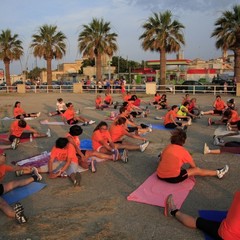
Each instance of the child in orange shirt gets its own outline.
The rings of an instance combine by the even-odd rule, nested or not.
[[[100,109],[103,110],[104,108],[108,108],[108,105],[104,104],[103,104],[101,95],[97,95],[95,101],[95,105],[96,109]]]
[[[21,103],[18,101],[16,101],[14,106],[13,113],[14,117],[17,119],[29,117],[39,117],[41,113],[42,112],[34,113],[26,113],[21,107]]]

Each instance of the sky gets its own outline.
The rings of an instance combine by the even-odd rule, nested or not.
[[[38,32],[39,27],[45,24],[57,25],[57,31],[61,31],[67,36],[67,49],[66,54],[62,60],[52,60],[53,69],[63,62],[73,62],[82,57],[78,50],[77,43],[78,36],[81,31],[84,24],[89,24],[93,18],[102,19],[106,22],[110,22],[111,32],[117,33],[118,52],[113,54],[131,60],[140,62],[143,60],[155,60],[159,59],[159,53],[155,53],[143,50],[139,38],[144,31],[142,26],[147,19],[155,12],[159,13],[168,10],[172,12],[173,18],[182,23],[185,27],[183,32],[185,39],[185,46],[182,48],[185,59],[194,59],[199,58],[207,60],[221,56],[221,51],[216,49],[215,44],[216,39],[211,37],[216,19],[220,17],[223,11],[231,10],[234,4],[239,4],[239,0],[135,0],[51,0],[0,0],[0,6],[1,10],[0,19],[0,31],[10,29],[13,34],[18,34],[21,41],[23,42],[24,54],[20,61],[15,61],[11,63],[10,68],[11,74],[19,74],[26,69],[31,70],[35,67],[46,67],[46,61],[34,58],[32,54],[32,49],[29,49],[32,39],[32,35]],[[172,59],[176,58],[176,54],[167,55],[167,59]],[[4,63],[0,60],[0,69],[4,67]]]

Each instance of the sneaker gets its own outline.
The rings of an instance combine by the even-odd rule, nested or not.
[[[220,141],[218,137],[214,135],[213,138],[213,145],[218,146],[220,143]]]
[[[228,172],[229,168],[229,166],[228,165],[224,165],[226,166],[222,168],[217,170],[217,177],[220,179]]]
[[[47,114],[51,117],[52,115],[52,113]]]
[[[114,149],[113,154],[113,161],[117,161],[119,157],[119,151],[116,149]]]
[[[177,209],[173,199],[173,195],[171,194],[169,195],[168,196],[165,201],[164,215],[167,217],[172,216],[171,213],[173,211]]]
[[[191,117],[188,121],[188,124],[189,126],[192,125],[192,121]]]
[[[80,186],[81,180],[81,176],[80,172],[78,172],[75,174],[74,187],[76,186]]]
[[[27,221],[27,219],[25,215],[24,214],[24,209],[21,203],[17,202],[14,206],[13,208],[15,212],[15,217],[16,221],[20,224],[26,223]]]
[[[163,118],[161,117],[156,116],[155,119],[157,120],[161,120]]]
[[[144,152],[148,146],[149,145],[149,141],[146,142],[140,145],[140,148],[141,152]]]
[[[226,127],[227,131],[232,131],[232,127],[231,127],[230,123],[227,123]]]
[[[11,146],[14,151],[17,147],[18,145],[18,138],[15,138],[12,143]]]
[[[200,116],[203,116],[204,114],[204,112],[202,110],[200,113]]]
[[[95,123],[96,121],[91,120],[87,123],[90,125]]]
[[[206,154],[210,153],[210,150],[206,143],[205,142],[204,147],[203,153]]]
[[[24,173],[24,171],[22,170],[17,170],[19,171],[15,171],[15,175],[18,177],[23,175]]]
[[[212,124],[212,119],[210,118],[208,118],[208,126],[211,126]]]
[[[48,129],[46,133],[47,137],[51,137],[51,131],[48,127]]]
[[[36,115],[38,116],[36,117],[40,117],[41,113],[42,112],[38,112]]]
[[[148,132],[152,132],[152,125],[150,124],[149,123]]]
[[[36,167],[33,167],[32,170],[32,177],[33,177],[35,182],[38,182],[42,180],[42,177],[39,173]]]
[[[128,161],[128,150],[124,149],[122,154],[121,159],[124,163],[127,163]]]

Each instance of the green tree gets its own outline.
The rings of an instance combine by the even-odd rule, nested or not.
[[[6,82],[7,86],[9,86],[11,85],[10,74],[10,63],[14,60],[19,60],[23,53],[22,41],[18,39],[18,34],[16,34],[12,35],[11,30],[7,29],[6,31],[2,30],[2,31],[0,35],[0,58],[3,62],[5,66]]]
[[[221,17],[218,18],[215,23],[215,28],[211,36],[212,37],[216,37],[217,41],[216,42],[216,48],[221,49],[224,51],[228,50],[232,50],[234,53],[234,76],[236,77],[237,83],[240,83],[240,5],[234,5],[231,12],[228,10],[223,12]]]
[[[182,31],[185,27],[177,20],[172,20],[172,12],[168,10],[162,13],[153,13],[153,15],[149,17],[147,21],[143,24],[144,32],[139,38],[139,40],[143,40],[142,43],[142,47],[145,51],[149,50],[153,52],[160,52],[160,84],[165,86],[166,80],[166,54],[169,53],[176,52],[180,50],[181,46],[185,44],[184,37]]]
[[[57,31],[57,26],[53,25],[49,25],[45,24],[39,28],[36,34],[32,35],[32,42],[30,46],[32,49],[33,47],[33,53],[35,57],[43,58],[46,60],[47,64],[47,81],[48,85],[52,85],[52,60],[55,59],[62,59],[66,52],[66,42],[65,44],[66,37],[61,31]]]
[[[96,66],[96,75],[97,79],[101,79],[102,75],[102,56],[104,55],[113,56],[113,53],[117,51],[116,37],[119,36],[115,33],[110,33],[111,29],[110,26],[110,22],[106,22],[105,23],[103,19],[98,20],[100,19],[93,18],[92,23],[91,21],[89,25],[83,25],[83,29],[80,33],[78,37],[78,44],[80,52],[81,53],[83,53],[83,56],[86,56],[92,59],[95,58]]]
[[[43,68],[36,67],[34,68],[30,71],[28,72],[28,76],[31,80],[35,80],[39,78],[42,71],[47,71],[45,70],[47,69]]]

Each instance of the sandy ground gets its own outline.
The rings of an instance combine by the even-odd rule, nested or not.
[[[51,180],[47,175],[43,175],[43,182],[47,184],[46,188],[35,194],[21,201],[25,208],[25,212],[30,221],[24,225],[19,225],[0,212],[0,222],[1,230],[0,239],[26,239],[30,240],[45,239],[115,239],[144,240],[167,239],[203,239],[203,234],[199,231],[185,228],[173,218],[166,218],[163,214],[163,208],[127,201],[127,196],[132,192],[156,170],[157,164],[157,155],[162,148],[168,144],[170,135],[169,131],[155,130],[146,136],[151,142],[149,146],[145,152],[129,152],[129,162],[125,164],[121,162],[110,162],[99,163],[95,175],[89,171],[82,173],[82,186],[74,188],[69,180],[64,178]],[[188,138],[185,146],[190,151],[198,166],[211,169],[216,169],[229,163],[230,169],[229,174],[221,180],[214,177],[197,177],[196,184],[181,208],[188,213],[197,216],[198,209],[205,209],[226,210],[231,202],[233,193],[239,188],[239,176],[240,168],[238,155],[227,154],[217,155],[202,155],[202,148],[205,141],[213,148],[217,148],[212,143],[212,136],[215,126],[207,127],[207,117],[205,116],[194,123],[188,130]],[[28,112],[41,111],[42,113],[39,119],[30,121],[30,125],[44,132],[47,130],[47,125],[39,125],[39,120],[47,119],[52,120],[59,117],[49,118],[47,113],[55,109],[56,98],[62,97],[65,102],[73,102],[75,108],[81,110],[81,114],[98,122],[105,119],[107,111],[86,110],[84,107],[93,105],[95,94],[46,94],[0,95],[1,116],[11,116],[13,103],[18,100],[22,102],[22,107]],[[22,159],[51,149],[56,139],[60,136],[64,136],[68,130],[69,126],[50,126],[52,133],[52,137],[47,139],[39,139],[21,145],[15,150],[7,150],[7,162]],[[211,95],[197,95],[198,103],[204,111],[209,109],[215,97]],[[153,119],[156,115],[161,116],[165,115],[165,110],[157,111],[151,107],[150,117],[138,121],[149,123],[159,123],[162,121]],[[169,105],[181,103],[183,94],[168,96]],[[84,132],[81,138],[90,138],[95,125],[84,127]],[[1,121],[1,131],[8,130],[9,122]],[[9,173],[5,179],[6,181],[16,178],[13,173]],[[120,95],[114,95],[114,100],[120,100]],[[145,100],[150,100],[153,96],[143,96]],[[233,96],[224,95],[223,100]],[[235,98],[237,102],[239,108],[239,99]]]

